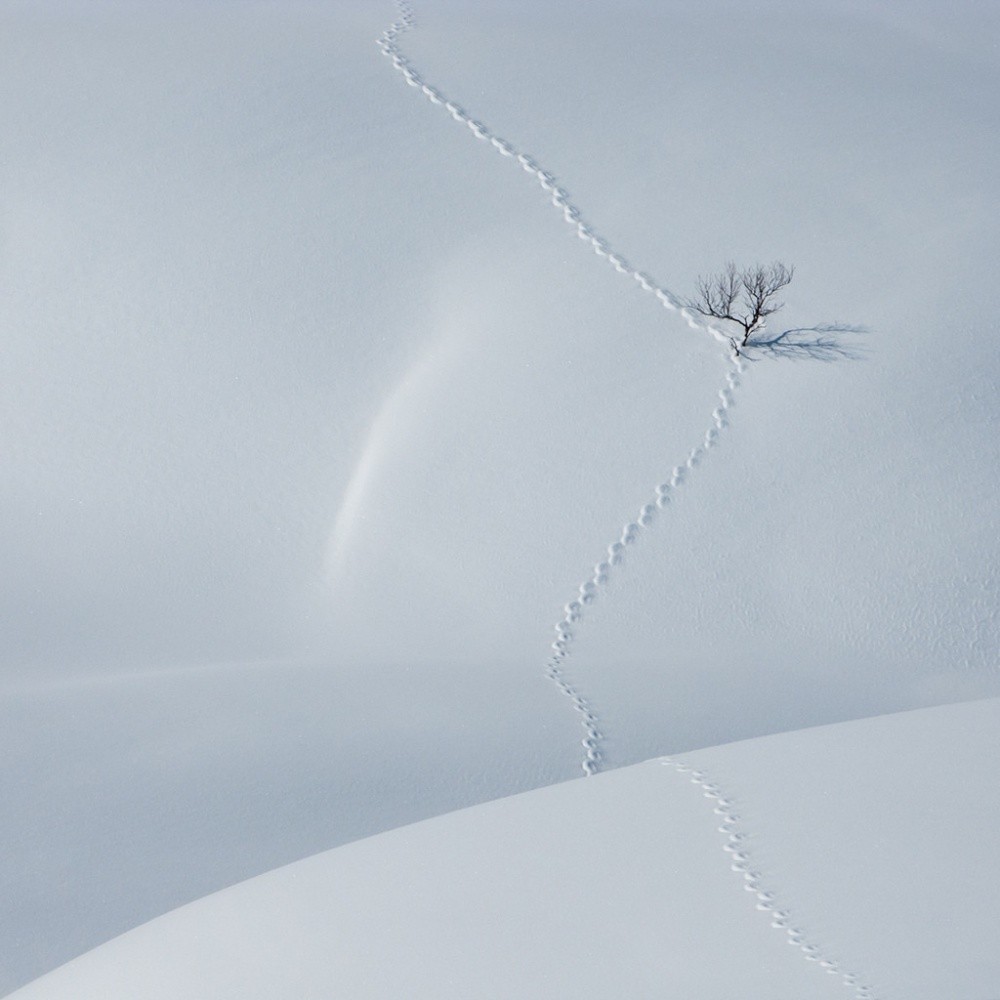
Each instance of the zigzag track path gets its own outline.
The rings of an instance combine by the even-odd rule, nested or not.
[[[583,619],[586,607],[594,602],[613,571],[623,565],[625,550],[637,542],[642,532],[653,524],[658,512],[668,508],[673,491],[680,488],[708,451],[718,443],[719,434],[727,425],[727,413],[744,371],[742,360],[733,354],[711,418],[712,423],[699,441],[637,507],[635,517],[625,523],[619,534],[596,559],[592,569],[563,607],[561,617],[553,626],[554,637],[544,671],[579,713],[584,731],[582,769],[587,776],[600,771],[602,735],[597,714],[570,679],[567,670],[570,643],[576,636],[575,626]],[[644,272],[637,270],[599,234],[554,175],[528,154],[475,118],[459,104],[425,81],[398,45],[398,37],[415,26],[414,6],[406,0],[398,0],[399,17],[380,36],[376,45],[410,87],[418,91],[430,104],[441,108],[475,137],[517,166],[541,187],[550,203],[583,244],[608,263],[614,271],[633,281],[638,289],[654,296],[666,310],[678,313],[691,329],[708,333],[728,348],[731,340],[727,334],[704,321],[677,296]]]
[[[599,773],[602,756],[601,718],[569,674],[570,648],[587,608],[597,600],[613,572],[621,571],[627,552],[671,504],[671,499],[718,441],[746,369],[740,355],[730,351],[730,336],[716,327],[706,323],[677,296],[645,272],[635,269],[621,253],[599,234],[553,173],[425,80],[400,47],[399,38],[415,26],[414,6],[407,0],[397,0],[398,17],[375,42],[408,86],[419,92],[432,106],[439,107],[480,142],[486,143],[540,186],[554,210],[579,241],[642,292],[653,295],[666,310],[677,313],[691,329],[707,333],[726,346],[728,369],[704,436],[652,491],[593,565],[553,627],[554,634],[544,671],[579,714],[583,730],[581,767],[586,777]],[[732,870],[740,877],[757,910],[770,918],[771,922],[806,959],[853,991],[854,1000],[878,1000],[873,987],[824,952],[793,922],[790,910],[778,906],[776,892],[765,884],[752,859],[750,834],[742,828],[732,800],[701,771],[695,771],[683,762],[666,757],[661,762],[680,774],[690,774],[690,779],[713,804]]]
[[[659,762],[681,778],[687,778],[706,800],[717,820],[717,831],[722,837],[722,849],[728,856],[730,870],[741,883],[756,911],[769,921],[772,928],[783,935],[788,944],[799,951],[805,960],[815,964],[818,970],[837,978],[851,993],[855,1000],[878,1000],[874,987],[854,971],[846,967],[812,939],[755,860],[752,834],[743,826],[737,800],[710,777],[706,770],[696,768],[681,758],[663,757]]]

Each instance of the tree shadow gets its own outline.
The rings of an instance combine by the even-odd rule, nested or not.
[[[770,336],[764,330],[752,337],[740,353],[750,360],[759,360],[762,355],[782,359],[805,360],[815,360],[827,362],[842,360],[859,360],[865,356],[865,349],[855,341],[844,339],[849,336],[869,333],[868,327],[839,323],[830,323],[807,327],[791,328]]]

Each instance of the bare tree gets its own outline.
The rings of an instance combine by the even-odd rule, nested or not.
[[[792,281],[795,269],[778,262],[767,265],[757,264],[739,271],[733,262],[729,262],[721,273],[699,278],[696,286],[698,295],[687,304],[706,316],[731,322],[742,330],[730,339],[735,353],[740,354],[741,349],[747,347],[753,334],[763,327],[765,319],[782,308],[783,303],[775,301],[775,295]]]

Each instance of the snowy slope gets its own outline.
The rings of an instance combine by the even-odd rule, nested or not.
[[[995,281],[998,155],[996,9],[973,3],[624,2],[612,5],[422,0],[396,41],[426,83],[556,178],[546,185],[407,81],[373,43],[399,11],[383,1],[6,0],[0,21],[0,328],[3,332],[0,659],[0,993],[162,912],[295,859],[432,815],[580,775],[584,718],[543,675],[556,623],[626,526],[682,468],[669,505],[639,537],[576,629],[564,674],[587,701],[605,767],[798,727],[999,694],[996,342],[981,293]],[[789,260],[798,270],[776,329],[858,324],[831,363],[759,354],[732,392],[726,353],[628,274],[631,267],[676,296],[727,258]],[[599,256],[552,200],[557,185],[607,244]],[[686,473],[683,466],[720,422],[719,438]]]
[[[999,995],[1000,868],[993,833],[1000,823],[1000,800],[993,791],[1000,699],[845,723],[684,754],[684,774],[657,760],[454,813],[312,857],[191,904],[123,936],[14,994],[17,1000],[81,1000],[131,997],[146,1000],[305,1000],[309,998],[536,998],[685,996],[702,1000],[870,997],[880,1000],[988,1000]],[[737,812],[738,854],[712,807]],[[748,864],[762,888],[748,894],[740,867]]]

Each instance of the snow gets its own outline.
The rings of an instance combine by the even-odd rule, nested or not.
[[[4,357],[0,713],[0,993],[167,911],[297,859],[443,813],[578,777],[592,740],[603,770],[736,740],[999,695],[996,327],[983,300],[997,260],[997,11],[974,3],[624,2],[610,6],[421,0],[395,42],[432,94],[408,83],[373,43],[398,13],[391,3],[11,0],[0,11],[0,283]],[[757,353],[737,380],[723,345],[663,305],[729,259],[794,263],[797,273],[771,331],[840,325],[844,354],[826,362]],[[565,606],[599,575],[557,672],[570,699],[544,677]],[[790,844],[775,866],[803,902],[840,915]],[[570,810],[652,765],[538,792]],[[915,998],[892,944],[858,966],[882,971],[878,996]],[[944,713],[940,741],[950,757],[986,753],[961,716]],[[799,804],[734,771],[741,792],[768,804],[754,829]],[[934,816],[950,816],[949,791],[921,771],[913,789]],[[670,497],[606,572],[610,547],[658,496]],[[923,825],[936,864],[975,846]],[[710,849],[692,827],[670,844],[689,853]],[[581,838],[610,867],[630,859]],[[510,865],[544,866],[527,848]],[[382,838],[344,849],[378,854]],[[628,808],[660,809],[638,791]],[[856,853],[881,859],[879,840]]]
[[[653,998],[667,993],[716,1000],[738,996],[753,1000],[870,996],[891,1000],[986,999],[996,994],[1000,960],[995,947],[1000,869],[994,837],[1000,818],[992,774],[1000,700],[994,699],[787,733],[685,754],[682,774],[656,760],[467,809],[326,852],[201,899],[118,938],[14,994],[17,1000],[50,1000],[140,996],[145,1000],[355,997],[364,998],[567,998],[595,995]],[[711,780],[730,796],[744,836],[740,844],[774,895],[773,910],[762,910],[756,893],[746,893],[714,805],[693,780]]]

